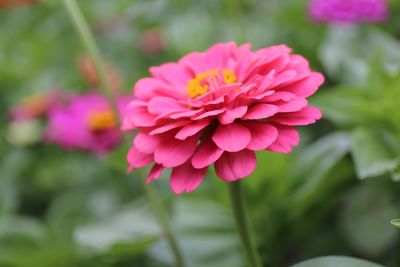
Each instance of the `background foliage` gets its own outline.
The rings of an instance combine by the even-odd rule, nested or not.
[[[123,75],[125,92],[130,92],[135,81],[146,74],[149,66],[177,59],[191,50],[203,50],[215,42],[232,40],[251,42],[254,49],[282,42],[309,58],[314,69],[324,72],[328,78],[326,84],[311,101],[324,111],[324,120],[309,128],[302,130],[302,143],[290,156],[264,152],[258,155],[258,167],[255,173],[244,182],[248,212],[265,266],[286,266],[311,258],[328,255],[347,255],[374,261],[387,266],[400,266],[398,229],[390,224],[391,220],[399,217],[400,143],[400,2],[391,1],[391,18],[386,24],[377,25],[332,26],[311,24],[306,17],[306,0],[268,1],[253,0],[199,1],[171,0],[88,0],[79,2],[95,34],[103,54]],[[73,91],[85,91],[87,86],[76,67],[76,58],[85,52],[60,1],[45,0],[33,6],[0,10],[0,184],[0,267],[93,267],[130,266],[153,267],[171,266],[173,260],[160,230],[146,202],[140,180],[136,173],[127,174],[124,158],[128,143],[108,156],[97,157],[81,152],[66,152],[53,145],[37,144],[21,147],[7,143],[7,110],[22,98],[35,92],[61,87]],[[152,184],[170,211],[172,224],[190,267],[245,266],[229,207],[225,185],[215,177],[208,177],[198,190],[189,195],[175,197],[168,188],[168,179],[164,178]],[[146,35],[150,31],[160,35],[163,49],[156,52],[146,51]],[[329,258],[333,266],[342,266],[343,258]],[[322,266],[314,262],[310,265],[295,266]]]

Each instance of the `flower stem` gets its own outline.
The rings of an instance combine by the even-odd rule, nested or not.
[[[117,111],[117,107],[116,100],[112,91],[108,83],[105,66],[100,52],[93,35],[76,1],[77,0],[63,0],[64,5],[76,29],[80,36],[81,40],[94,64],[97,73],[100,80],[100,88],[103,92],[103,93],[107,98],[112,108],[115,115],[118,115]],[[116,116],[117,119],[120,116]]]
[[[89,55],[93,61],[96,71],[100,80],[101,88],[104,94],[107,98],[113,110],[114,114],[118,115],[117,110],[116,100],[107,80],[106,71],[99,49],[96,44],[94,37],[80,9],[75,0],[62,0],[80,37]],[[175,257],[176,263],[175,267],[184,267],[183,258],[169,224],[168,218],[164,209],[158,198],[150,186],[147,185],[144,178],[142,178],[147,196],[149,202],[161,226]],[[146,176],[142,175],[140,176],[144,177]]]
[[[239,233],[241,241],[247,255],[249,261],[252,267],[262,267],[262,265],[254,244],[253,240],[252,240],[244,208],[242,199],[240,181],[237,181],[228,183],[228,186],[231,203],[232,208],[236,223],[237,229]]]
[[[175,258],[175,265],[173,266],[180,267],[185,267],[182,254],[170,226],[168,217],[162,204],[159,199],[150,185],[146,184],[146,180],[142,178],[143,186],[145,189],[148,200],[154,213],[162,228],[164,234],[169,244],[171,250]],[[141,175],[142,177],[146,176]]]

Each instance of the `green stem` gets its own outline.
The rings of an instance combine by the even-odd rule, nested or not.
[[[183,259],[183,257],[176,240],[170,226],[168,217],[162,204],[159,199],[150,185],[146,184],[146,180],[142,178],[143,186],[145,189],[148,200],[155,215],[161,226],[173,254],[175,258],[175,267],[184,267],[185,265]],[[140,176],[145,177],[144,174]]]
[[[89,55],[93,61],[96,71],[100,80],[101,88],[104,94],[107,98],[113,110],[114,114],[118,115],[117,110],[116,100],[107,80],[106,71],[101,55],[94,38],[84,17],[75,0],[62,0],[80,37]],[[175,257],[176,263],[175,267],[184,267],[183,258],[169,224],[167,215],[162,205],[154,192],[146,183],[144,178],[142,178],[147,197],[154,212],[161,226]],[[140,176],[144,177],[146,176],[142,175]]]
[[[238,232],[240,236],[241,241],[247,255],[249,261],[252,267],[262,267],[262,265],[255,246],[251,236],[244,208],[243,203],[241,192],[240,181],[236,181],[228,183],[228,186],[231,203],[232,208],[235,219]]]
[[[85,47],[94,64],[97,73],[100,80],[100,87],[104,94],[107,98],[113,110],[114,114],[118,116],[116,100],[114,96],[113,92],[108,83],[106,71],[98,46],[97,46],[93,35],[89,28],[88,24],[75,0],[63,0],[64,5],[70,16],[71,20],[80,36],[81,40]],[[119,119],[119,116],[115,117]]]

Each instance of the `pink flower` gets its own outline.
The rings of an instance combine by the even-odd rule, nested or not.
[[[118,145],[121,141],[121,133],[117,126],[117,121],[105,97],[96,93],[88,93],[81,95],[77,95],[71,98],[66,105],[59,105],[52,108],[49,113],[48,120],[48,127],[45,134],[45,139],[49,142],[57,143],[65,149],[78,149],[90,151],[99,154],[106,153]],[[127,104],[127,99],[121,98],[119,105],[121,107]],[[120,111],[122,114],[122,107]]]
[[[264,150],[287,153],[299,142],[299,135],[294,126],[312,124],[322,117],[317,108],[308,105],[307,98],[315,92],[323,82],[324,78],[320,73],[312,72],[306,59],[299,55],[291,54],[291,49],[283,45],[265,48],[252,52],[248,43],[238,47],[234,42],[216,44],[203,53],[195,52],[187,55],[175,63],[169,63],[150,68],[151,77],[141,79],[135,84],[134,91],[135,99],[130,102],[123,123],[123,130],[139,130],[127,157],[131,169],[143,167],[155,162],[148,175],[147,182],[159,178],[164,168],[172,168],[170,183],[172,190],[176,193],[191,192],[202,182],[210,165],[214,164],[217,175],[223,180],[229,182],[243,178],[251,174],[256,166],[256,156],[255,151]]]
[[[310,0],[309,5],[309,15],[312,20],[318,22],[345,23],[372,22],[381,22],[386,20],[388,16],[388,8],[385,0]]]

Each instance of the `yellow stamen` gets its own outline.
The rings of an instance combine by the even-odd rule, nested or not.
[[[209,90],[209,79],[215,78],[213,79],[215,79],[219,77],[219,68],[211,70],[196,74],[196,76],[188,82],[188,85],[186,86],[186,90],[190,97],[195,98],[204,94]],[[226,69],[222,69],[222,75],[223,81],[225,84],[229,84],[233,83],[237,81],[237,78],[233,71]]]
[[[89,114],[88,121],[89,126],[91,130],[95,131],[99,131],[109,129],[116,127],[116,122],[114,114],[110,111],[106,110],[108,111],[93,111]]]
[[[237,81],[237,77],[236,76],[232,70],[223,69],[222,72],[224,80],[225,83],[228,84],[235,83]]]

